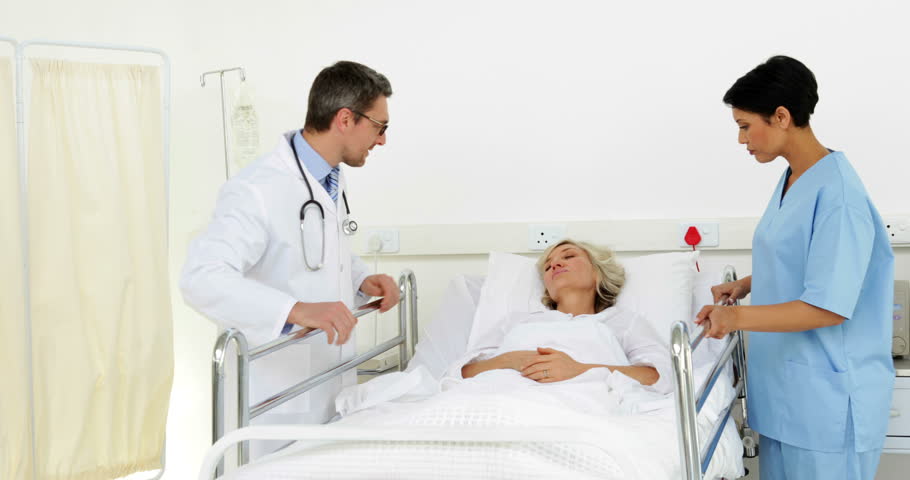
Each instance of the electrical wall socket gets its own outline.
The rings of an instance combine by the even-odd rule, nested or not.
[[[372,254],[379,253],[395,253],[399,252],[399,231],[396,229],[376,229],[367,231],[366,240],[366,247],[365,251]]]
[[[695,246],[700,247],[715,247],[719,246],[719,222],[684,222],[679,224],[678,233],[678,242],[681,247],[687,247],[692,248],[685,242],[685,236],[690,226],[695,226],[701,237],[701,241]]]
[[[882,218],[888,232],[890,244],[910,244],[910,215],[906,216],[884,217]]]
[[[532,251],[542,251],[561,240],[566,238],[566,234],[567,228],[565,224],[531,224],[528,228],[528,249]]]

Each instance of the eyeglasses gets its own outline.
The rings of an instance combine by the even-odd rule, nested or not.
[[[376,125],[380,127],[378,134],[378,136],[384,135],[389,125],[387,122],[385,123],[379,121],[361,112],[351,109],[352,112],[363,117],[364,117]]]

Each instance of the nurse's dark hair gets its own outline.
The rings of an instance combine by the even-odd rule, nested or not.
[[[786,56],[774,56],[769,59],[738,79],[723,97],[724,103],[734,108],[762,115],[767,120],[772,116],[778,107],[785,107],[790,113],[796,127],[808,126],[810,116],[813,112],[818,101],[817,84],[814,74],[800,61]]]
[[[362,113],[371,109],[380,96],[388,97],[392,95],[392,89],[389,81],[385,76],[362,64],[350,61],[339,61],[321,71],[314,80],[309,93],[307,111],[304,128],[309,131],[321,132],[329,129],[336,113],[344,107]],[[362,120],[358,113],[356,121]]]

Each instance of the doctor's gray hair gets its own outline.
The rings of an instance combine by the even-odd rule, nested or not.
[[[617,261],[615,253],[609,248],[596,246],[589,243],[565,239],[549,247],[537,261],[537,269],[540,275],[543,276],[547,260],[552,253],[557,247],[568,244],[582,250],[587,256],[595,270],[597,277],[597,284],[595,302],[595,312],[600,312],[614,305],[619,294],[625,282],[625,272],[623,266]],[[545,307],[549,309],[556,309],[557,305],[546,290],[541,300]]]
[[[308,106],[304,128],[309,131],[322,132],[328,130],[335,115],[341,108],[348,108],[354,111],[363,113],[371,109],[375,101],[381,96],[389,97],[393,94],[390,82],[385,76],[366,66],[352,61],[339,61],[333,65],[325,68],[315,78],[309,93]],[[361,121],[359,113],[356,121]]]

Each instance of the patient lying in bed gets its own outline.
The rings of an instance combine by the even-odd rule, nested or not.
[[[546,290],[542,303],[551,310],[534,313],[513,313],[497,327],[483,334],[464,358],[468,363],[461,367],[460,376],[466,379],[497,370],[507,370],[529,382],[546,383],[562,382],[590,372],[600,377],[618,372],[661,394],[671,390],[668,354],[655,333],[638,315],[613,306],[624,282],[624,272],[611,251],[579,242],[566,240],[548,249],[537,263]],[[450,370],[450,376],[459,377],[458,373]]]
[[[624,283],[624,272],[611,251],[567,240],[546,251],[537,265],[545,287],[543,303],[548,310],[533,312],[516,312],[486,324],[461,357],[452,363],[439,382],[423,368],[399,374],[391,374],[343,391],[336,401],[336,409],[343,417],[389,401],[413,402],[435,397],[434,403],[461,406],[491,400],[491,395],[507,409],[517,400],[593,415],[640,413],[670,406],[667,395],[672,389],[669,355],[658,336],[642,317],[613,305]]]

